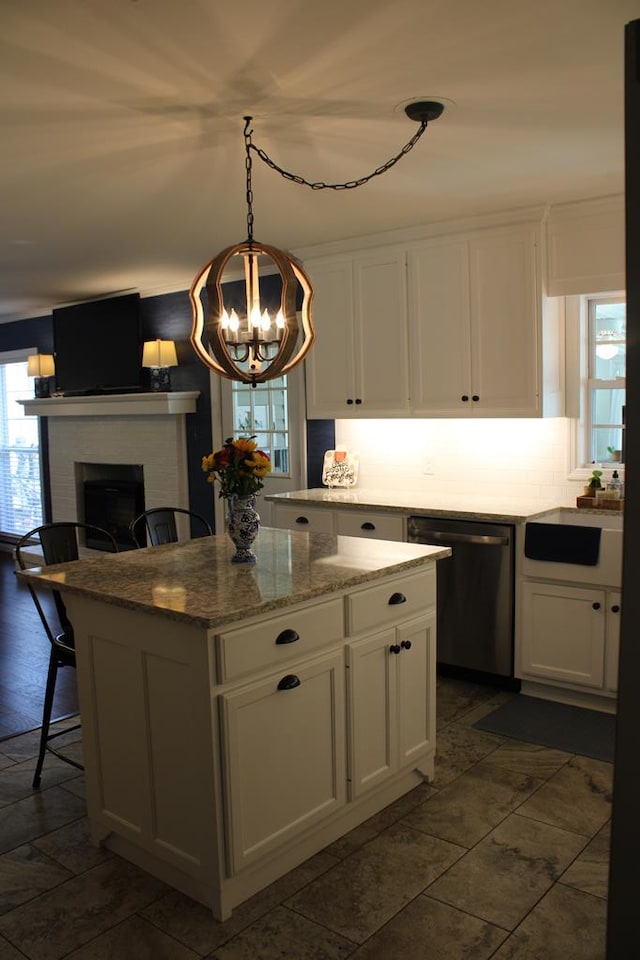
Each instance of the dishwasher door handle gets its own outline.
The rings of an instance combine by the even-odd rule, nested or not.
[[[497,536],[454,533],[447,533],[435,531],[421,531],[420,535],[422,542],[430,542],[430,540],[444,541],[447,543],[460,543],[491,546],[508,546],[510,538]]]

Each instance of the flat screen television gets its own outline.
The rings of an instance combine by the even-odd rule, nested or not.
[[[142,350],[140,316],[140,297],[138,293],[53,309],[53,328],[56,392],[65,395],[82,395],[137,392],[142,390]]]

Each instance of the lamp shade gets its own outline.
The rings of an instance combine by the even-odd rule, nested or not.
[[[174,341],[170,340],[165,340],[157,339],[152,341],[148,341],[144,343],[142,365],[144,367],[169,367],[178,365],[176,350]]]
[[[27,356],[28,366],[27,375],[40,378],[53,376],[55,372],[54,359],[53,355],[39,354]]]

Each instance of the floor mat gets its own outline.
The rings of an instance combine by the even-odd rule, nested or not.
[[[594,710],[523,695],[519,695],[472,725],[477,729],[613,763],[616,719],[613,715]]]

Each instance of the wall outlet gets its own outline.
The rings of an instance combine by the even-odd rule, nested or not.
[[[426,456],[423,460],[423,475],[433,475],[435,472],[434,461],[432,457]]]

